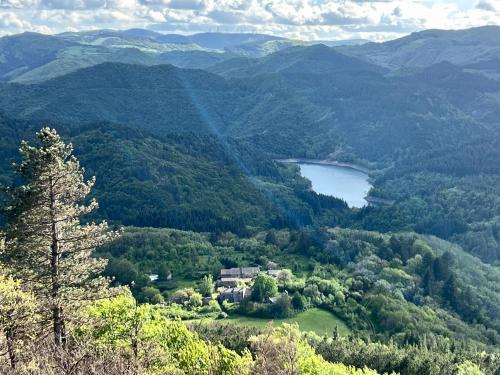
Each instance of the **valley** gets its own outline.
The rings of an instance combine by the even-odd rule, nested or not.
[[[95,226],[112,237],[109,241],[96,235],[89,258],[89,289],[101,272],[111,290],[122,291],[112,298],[103,298],[79,311],[96,326],[90,328],[75,321],[75,342],[83,338],[97,347],[129,348],[127,327],[145,321],[142,351],[154,346],[160,364],[169,345],[193,344],[209,358],[216,349],[233,365],[256,360],[255,342],[268,335],[286,341],[291,337],[318,362],[370,368],[379,373],[459,375],[459,366],[471,364],[487,375],[497,375],[500,368],[500,142],[500,83],[496,63],[500,57],[500,27],[491,26],[451,32],[427,30],[381,44],[356,41],[313,43],[261,34],[206,33],[189,35],[164,34],[148,30],[98,30],[48,35],[30,33],[0,37],[0,135],[1,231],[6,233],[0,261],[13,266],[13,274],[28,280],[39,268],[26,264],[33,248],[50,240],[30,229],[44,224],[51,211],[44,206],[44,215],[32,218],[31,197],[25,189],[59,168],[73,168],[75,189],[74,218],[60,234]],[[251,277],[223,277],[223,270],[242,273],[242,268],[259,268]],[[156,345],[170,334],[178,334],[182,339]],[[60,142],[74,147],[74,162]],[[122,358],[138,358],[132,349]],[[43,188],[35,188],[31,194],[43,194]],[[64,306],[72,314],[77,305]],[[59,193],[64,204],[69,193]],[[33,221],[29,229],[24,214]],[[77,281],[67,289],[81,287]]]

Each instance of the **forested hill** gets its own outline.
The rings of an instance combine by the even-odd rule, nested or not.
[[[210,111],[228,101],[231,89],[222,78],[199,70],[182,70],[169,65],[149,66],[107,63],[88,68],[36,85],[4,85],[3,106],[6,112],[14,116],[42,120],[51,120],[79,124],[100,121],[122,122],[140,128],[154,130],[162,134],[178,131],[207,131],[207,124],[202,117],[201,108],[197,108],[192,96],[203,96],[203,104],[208,101]],[[217,124],[219,128],[224,121],[217,118]]]
[[[206,68],[212,65],[238,56],[253,57],[260,57],[294,45],[309,45],[309,42],[262,34],[236,33],[203,33],[190,35],[164,34],[142,29],[132,29],[128,30],[100,30],[77,32],[70,32],[54,35],[47,35],[30,32],[0,38],[0,81],[12,81],[24,83],[38,82],[66,74],[82,68],[106,62],[132,63],[149,65],[164,64],[168,63],[187,68]],[[332,42],[324,42],[333,45],[352,45],[364,43],[363,40],[339,40]]]
[[[498,213],[495,195],[490,186],[496,186],[495,139],[498,139],[499,85],[494,78],[445,62],[403,74],[388,73],[387,68],[377,66],[358,57],[349,57],[324,45],[291,47],[255,60],[234,59],[213,67],[211,71],[183,69],[168,65],[153,66],[106,63],[87,68],[37,84],[26,85],[3,83],[0,110],[22,121],[55,122],[75,129],[98,122],[118,123],[158,137],[168,137],[174,133],[198,132],[212,137],[223,146],[237,142],[238,148],[263,158],[290,157],[332,158],[359,162],[379,168],[391,168],[376,174],[374,196],[396,201],[394,208],[363,209],[359,225],[370,230],[412,230],[456,239],[470,251],[489,261],[498,259],[500,247],[492,231],[496,226]],[[279,202],[278,207],[286,207],[300,223],[312,223],[311,213],[301,205]],[[244,175],[254,168],[249,156],[246,163],[235,162]],[[135,219],[126,223],[156,225],[165,222],[158,219],[145,221]],[[180,224],[175,227],[194,229],[199,227]],[[267,193],[275,201],[275,189]],[[469,207],[468,213],[456,208]],[[230,200],[220,205],[228,208]],[[470,197],[471,189],[478,195]],[[489,175],[477,178],[471,175]],[[491,207],[485,213],[482,207]]]
[[[3,84],[0,109],[12,116],[34,120],[54,119],[60,122],[80,124],[99,121],[117,122],[162,134],[180,131],[202,131],[222,136],[243,139],[265,152],[277,156],[327,155],[341,149],[359,158],[388,162],[412,153],[447,144],[457,144],[483,131],[484,125],[471,117],[443,95],[435,95],[416,84],[413,78],[406,80],[386,77],[379,68],[342,55],[325,46],[311,46],[282,51],[268,57],[247,72],[244,67],[237,78],[228,79],[200,70],[187,70],[165,65],[151,67],[110,63],[103,64],[35,85]]]
[[[159,304],[148,312],[161,311],[162,319],[232,319],[291,318],[314,309],[328,310],[354,338],[344,341],[328,327],[335,339],[308,337],[308,343],[332,361],[367,366],[384,373],[435,375],[441,365],[445,375],[463,375],[461,365],[481,366],[488,375],[496,375],[498,357],[478,353],[495,350],[500,342],[498,266],[500,259],[500,74],[494,62],[499,60],[496,27],[456,32],[428,31],[385,43],[333,48],[325,44],[313,45],[265,35],[166,35],[144,30],[112,31],[106,30],[56,35],[25,34],[0,38],[0,183],[5,186],[20,185],[11,164],[19,161],[18,147],[22,139],[35,142],[35,132],[45,125],[55,128],[65,142],[71,142],[86,179],[96,175],[96,182],[87,199],[97,198],[100,207],[81,221],[108,220],[111,227],[125,226],[124,237],[99,249],[97,254],[110,260],[105,272],[116,286],[129,286],[139,302]],[[343,200],[315,193],[296,165],[276,161],[282,158],[309,158],[363,165],[373,186],[368,195],[380,204],[351,209]],[[260,275],[263,287],[272,289],[268,294],[259,289],[244,303],[202,302],[213,294],[213,280],[223,268],[259,266],[266,272],[279,267],[285,276]],[[234,341],[220,331],[200,325],[191,329],[242,354],[251,346],[248,332],[235,329]],[[44,129],[46,140],[60,140],[50,129]],[[359,356],[365,349],[377,354]]]
[[[131,225],[145,227],[169,227],[192,230],[220,232],[229,231],[242,235],[248,234],[248,227],[275,227],[308,225],[325,217],[331,225],[348,222],[350,214],[345,202],[331,197],[320,196],[309,190],[309,183],[296,175],[296,169],[286,167],[260,154],[246,145],[233,140],[220,139],[208,133],[198,134],[191,132],[171,133],[161,136],[128,126],[103,122],[79,126],[60,123],[53,120],[46,123],[57,129],[75,144],[79,145],[76,153],[84,165],[88,176],[98,176],[94,195],[100,203],[100,208],[94,217],[105,218],[115,224]],[[22,138],[30,140],[41,122],[16,120],[1,114],[1,148],[0,175],[4,184],[12,183],[11,164],[18,160],[18,145]]]
[[[84,125],[99,122],[118,123],[162,138],[177,133],[195,132],[209,135],[222,145],[237,143],[239,148],[264,158],[289,157],[333,158],[364,163],[385,171],[375,174],[374,196],[396,201],[396,205],[387,212],[385,208],[362,210],[361,227],[378,230],[413,230],[457,239],[469,250],[489,261],[497,259],[500,248],[490,229],[496,226],[497,209],[495,193],[489,190],[497,177],[494,159],[495,141],[498,137],[499,85],[495,78],[467,68],[443,62],[402,74],[395,74],[360,57],[350,57],[324,45],[290,47],[255,60],[241,58],[229,60],[210,69],[212,71],[183,69],[168,65],[153,66],[104,63],[36,84],[27,85],[3,83],[0,110],[21,121],[54,122],[77,129]],[[294,205],[292,216],[300,216],[299,222],[311,223],[310,215]],[[253,168],[252,163],[235,162],[243,173]],[[454,34],[462,38],[474,38],[475,31]],[[456,208],[464,205],[471,208],[468,214]],[[406,46],[413,39],[408,38],[396,42]],[[468,194],[471,189],[478,194],[472,199]],[[487,243],[486,249],[481,249],[479,243]],[[467,177],[471,175],[487,175],[487,177]],[[490,207],[485,214],[480,207]]]
[[[486,26],[462,30],[427,30],[413,33],[408,36],[382,43],[370,43],[360,46],[339,47],[340,51],[360,57],[366,60],[393,70],[409,70],[427,67],[445,61],[462,66],[475,66],[477,70],[487,69],[500,55],[500,26]]]
[[[297,146],[307,134],[302,124],[312,124],[317,115],[314,111],[308,110],[309,104],[301,101],[277,86],[268,93],[264,82],[241,83],[231,84],[219,76],[199,70],[185,70],[166,65],[150,67],[107,63],[86,69],[36,85],[6,84],[3,88],[1,108],[12,116],[37,120],[50,119],[68,123],[80,124],[99,121],[119,122],[136,128],[149,130],[161,135],[181,131],[195,131],[220,135],[237,134],[236,123],[247,129],[250,136],[266,127],[276,135],[284,130],[283,141],[275,145],[276,149]],[[293,117],[298,123],[290,121]]]

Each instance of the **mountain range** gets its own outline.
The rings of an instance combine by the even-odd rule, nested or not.
[[[237,56],[260,57],[294,45],[309,45],[313,43],[261,34],[241,34],[205,33],[190,35],[164,34],[142,29],[132,29],[124,31],[102,30],[83,32],[71,32],[54,35],[46,35],[28,32],[17,35],[0,37],[0,81],[11,81],[25,83],[37,82],[72,72],[80,68],[92,66],[105,62],[116,62],[147,65],[170,64],[186,68],[205,68],[214,64]],[[367,42],[361,39],[354,40],[323,42],[329,45],[352,45]]]
[[[367,43],[361,46],[352,46],[339,47],[339,50],[347,54],[361,58],[394,71],[405,71],[423,68],[445,61],[487,74],[490,69],[493,73],[498,70],[498,60],[500,56],[500,26],[485,26],[463,30],[427,30],[413,33],[405,37],[382,43]]]

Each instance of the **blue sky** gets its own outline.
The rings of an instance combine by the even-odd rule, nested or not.
[[[104,28],[123,29],[136,27],[147,28],[163,32],[191,33],[207,31],[242,32],[259,32],[307,40],[363,38],[378,41],[396,38],[414,31],[432,28],[449,29],[458,29],[486,25],[500,25],[500,0],[287,0],[0,0],[0,35],[31,31],[50,33]]]

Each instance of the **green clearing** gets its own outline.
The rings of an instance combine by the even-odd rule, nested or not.
[[[336,326],[338,326],[339,333],[342,335],[347,335],[352,332],[343,321],[330,312],[317,308],[313,308],[297,314],[294,318],[278,319],[273,320],[273,325],[285,323],[297,323],[302,331],[312,331],[320,335],[332,335]],[[226,322],[241,325],[255,327],[264,327],[272,320],[244,316],[234,315],[227,319]]]

